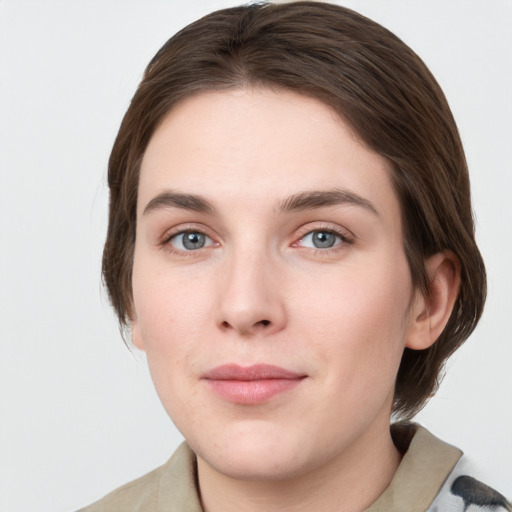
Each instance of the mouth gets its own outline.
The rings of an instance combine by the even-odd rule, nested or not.
[[[202,378],[213,392],[221,398],[231,403],[243,405],[255,405],[267,402],[273,398],[297,387],[307,376],[273,365],[259,364],[246,367],[235,364],[227,364],[215,368],[205,373]]]

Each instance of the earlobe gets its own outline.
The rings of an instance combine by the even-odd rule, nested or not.
[[[459,292],[460,282],[460,265],[456,256],[450,250],[442,253],[437,253],[426,260],[425,265],[429,282],[428,296],[418,296],[415,301],[411,312],[410,327],[406,341],[406,347],[416,350],[422,350],[431,346],[437,339],[444,329],[449,319]]]

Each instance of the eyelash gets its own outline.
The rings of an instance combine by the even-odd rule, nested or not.
[[[349,235],[345,232],[331,226],[324,226],[316,227],[306,226],[302,229],[302,233],[296,241],[291,244],[291,246],[306,250],[313,251],[315,256],[327,256],[337,252],[343,250],[344,246],[352,244],[354,240],[353,236]],[[326,248],[320,248],[302,247],[298,244],[305,239],[308,235],[312,235],[314,233],[324,233],[331,234],[339,238],[339,243],[336,243],[334,246]]]
[[[214,248],[219,246],[220,244],[214,240],[214,238],[207,233],[205,227],[187,226],[176,231],[172,230],[165,233],[159,245],[160,245],[170,252],[182,256],[194,256],[202,249]],[[199,248],[195,250],[184,250],[173,247],[172,242],[175,239],[188,233],[204,235],[213,243],[205,247]]]
[[[299,236],[291,245],[291,247],[309,251],[313,251],[314,255],[326,256],[339,251],[347,244],[353,244],[353,237],[342,231],[331,226],[322,226],[318,227],[306,226],[299,231]],[[183,256],[194,256],[202,249],[206,249],[218,247],[220,243],[215,241],[213,237],[209,235],[203,227],[198,228],[193,226],[188,226],[176,231],[167,232],[162,238],[160,244],[169,252]],[[171,242],[175,239],[187,233],[194,233],[206,236],[212,242],[210,245],[193,250],[184,250],[173,247]],[[324,233],[331,234],[339,238],[339,242],[332,247],[320,248],[303,247],[298,244],[302,241],[309,235],[314,233]]]

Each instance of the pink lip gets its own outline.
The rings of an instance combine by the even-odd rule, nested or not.
[[[227,364],[215,368],[207,372],[203,377],[214,392],[222,398],[235,404],[254,405],[266,402],[275,396],[296,387],[306,376],[272,365],[261,364],[244,367],[234,364]]]

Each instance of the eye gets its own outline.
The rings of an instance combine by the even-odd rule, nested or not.
[[[326,230],[316,230],[312,231],[301,238],[300,245],[304,247],[309,247],[317,249],[329,249],[341,244],[345,241],[344,237],[341,234]]]
[[[176,249],[183,251],[192,251],[200,249],[214,245],[213,240],[202,232],[190,230],[181,232],[174,235],[169,239],[170,244]]]

